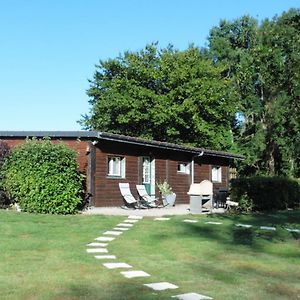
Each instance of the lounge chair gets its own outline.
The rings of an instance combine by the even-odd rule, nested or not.
[[[119,183],[119,187],[121,194],[122,195],[126,205],[124,208],[126,207],[127,208],[147,208],[140,204],[140,202],[136,199],[135,199],[130,190],[129,183]]]
[[[136,185],[136,188],[141,199],[143,204],[149,207],[155,208],[153,207],[158,207],[158,206],[155,202],[160,198],[153,198],[148,194],[144,185]]]

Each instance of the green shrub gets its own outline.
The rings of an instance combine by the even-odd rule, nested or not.
[[[230,196],[232,200],[238,202],[246,200],[252,202],[251,207],[253,204],[253,210],[263,211],[270,210],[277,210],[300,207],[300,187],[296,180],[288,179],[290,178],[274,177],[251,177],[249,178],[239,178],[231,181],[231,187]]]
[[[3,165],[3,184],[10,197],[15,202],[19,203],[22,210],[29,212],[59,214],[63,214],[74,213],[79,204],[82,202],[83,184],[83,176],[77,172],[76,152],[63,144],[64,143],[55,144],[48,140],[39,141],[34,139],[32,140],[27,140],[25,144],[16,147],[5,161]]]
[[[0,208],[6,208],[10,205],[10,201],[4,189],[1,174],[1,169],[3,164],[5,160],[10,154],[10,148],[6,142],[0,140]]]

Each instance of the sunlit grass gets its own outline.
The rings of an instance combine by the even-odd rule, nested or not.
[[[265,215],[256,215],[192,216],[198,223],[182,223],[186,216],[177,216],[168,221],[155,221],[151,218],[145,218],[108,245],[109,253],[117,256],[117,261],[131,264],[135,270],[143,270],[150,274],[151,278],[127,279],[120,274],[120,270],[109,270],[101,266],[103,262],[95,259],[93,254],[86,254],[86,244],[92,241],[106,230],[110,230],[126,217],[84,216],[62,216],[19,214],[14,212],[0,211],[0,281],[1,299],[166,299],[172,295],[189,292],[196,292],[210,296],[216,299],[300,299],[300,237],[298,233],[290,233],[284,228],[289,227],[300,229],[300,212],[296,211]],[[156,292],[142,285],[150,282],[167,281],[179,286],[180,289]],[[235,223],[253,224],[253,228],[236,228]],[[273,232],[258,229],[262,226],[275,226],[277,230]],[[222,225],[205,224],[206,221],[220,221]]]

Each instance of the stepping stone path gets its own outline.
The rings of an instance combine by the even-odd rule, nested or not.
[[[116,259],[116,256],[114,255],[96,255],[95,258],[98,259]]]
[[[116,231],[108,231],[104,232],[104,235],[112,235],[116,236],[117,234],[117,236],[122,234],[124,232]]]
[[[286,228],[287,231],[292,232],[300,233],[300,230],[298,229],[294,229]]]
[[[124,277],[129,278],[144,277],[148,277],[151,275],[143,271],[123,271],[125,272],[120,272]]]
[[[209,221],[207,222],[204,223],[207,224],[219,225],[224,224],[222,222],[218,222]]]
[[[107,242],[112,241],[116,238],[110,237],[99,237],[95,238],[95,240],[100,241],[109,241]]]
[[[132,268],[132,266],[126,263],[103,263],[104,266],[109,269],[124,268]]]
[[[114,230],[125,231],[129,230],[131,228],[121,227],[115,227]]]
[[[252,226],[253,225],[246,224],[236,224],[234,225],[238,227],[251,228]]]
[[[122,222],[118,224],[111,230],[104,232],[103,235],[94,239],[98,242],[92,242],[86,245],[88,247],[92,247],[86,249],[87,253],[109,253],[107,248],[109,242],[113,241],[114,239],[133,227],[135,223],[142,219],[142,216],[131,215]],[[144,285],[156,291],[161,291],[169,289],[176,289],[179,287],[169,282],[158,282],[156,283],[145,283]],[[133,270],[129,271],[124,271],[120,272],[125,278],[129,278],[150,277],[151,275],[141,270]],[[189,293],[173,296],[172,297],[185,300],[212,299],[212,298],[198,294],[194,293]],[[124,262],[107,262],[102,265],[108,269],[118,269],[122,268],[127,269],[133,268],[132,266]],[[100,255],[94,255],[95,259],[104,260],[117,260],[115,255],[102,254]],[[170,220],[171,218],[162,217],[156,218],[153,220],[164,221]],[[183,222],[195,223],[199,221],[195,220],[187,219]],[[211,222],[207,222],[210,223],[217,224],[221,224],[223,223]]]
[[[146,286],[148,286],[148,287],[158,291],[169,289],[176,289],[179,287],[175,285],[167,282],[160,282],[158,283],[143,284]]]
[[[182,294],[174,296],[172,296],[172,298],[176,298],[182,300],[206,300],[213,299],[213,298],[203,295],[195,293],[185,293],[187,294]]]
[[[88,244],[87,245],[87,246],[92,247],[105,247],[109,244],[107,243],[101,243],[97,242],[93,242]]]
[[[196,220],[186,219],[184,220],[183,221],[183,222],[190,223],[195,223],[199,222]]]
[[[93,248],[89,249],[86,249],[87,253],[108,253],[108,250],[105,248]]]
[[[264,230],[275,231],[276,231],[276,228],[275,227],[261,226],[260,225],[260,229]]]

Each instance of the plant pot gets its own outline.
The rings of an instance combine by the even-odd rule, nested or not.
[[[163,205],[166,206],[175,206],[176,195],[175,193],[171,193],[173,194],[162,195]]]

